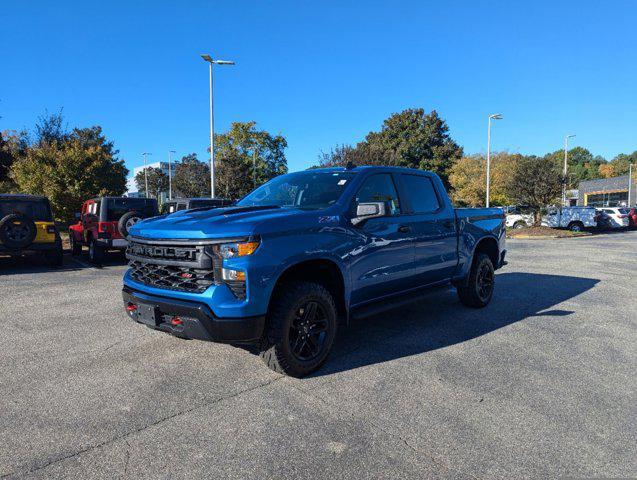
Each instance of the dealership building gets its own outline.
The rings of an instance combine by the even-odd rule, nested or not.
[[[579,188],[577,205],[582,206],[604,207],[633,206],[637,203],[637,191],[635,175],[633,175],[631,188],[629,188],[629,175],[616,177],[592,180],[580,182]],[[629,194],[630,189],[630,199],[628,198]]]

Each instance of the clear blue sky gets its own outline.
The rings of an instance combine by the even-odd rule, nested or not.
[[[138,2],[34,1],[6,0],[0,8],[0,130],[31,127],[39,114],[63,108],[69,127],[101,125],[131,169],[142,162],[141,152],[153,152],[152,160],[164,160],[171,148],[180,156],[193,151],[205,158],[208,139],[208,71],[200,52],[236,61],[236,67],[216,67],[215,86],[216,131],[227,129],[231,121],[256,120],[261,128],[286,136],[289,144],[287,155],[290,169],[302,169],[316,162],[319,152],[341,143],[356,143],[391,113],[410,107],[434,108],[447,120],[452,137],[470,153],[486,151],[486,115],[497,112],[505,116],[493,130],[493,149],[541,154],[561,148],[564,134],[577,133],[574,143],[608,158],[637,150],[637,1],[510,2],[342,1],[327,2],[155,1]]]

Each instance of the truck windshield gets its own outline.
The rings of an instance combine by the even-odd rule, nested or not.
[[[355,174],[351,172],[323,172],[315,170],[306,171],[288,174],[277,177],[258,188],[238,202],[237,206],[261,206],[270,205],[284,207],[295,207],[305,209],[320,209],[328,207],[337,202],[344,190]]]

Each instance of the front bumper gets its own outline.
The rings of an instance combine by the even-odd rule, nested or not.
[[[129,242],[125,239],[97,239],[97,244],[101,247],[107,249],[125,249]]]
[[[220,318],[215,316],[206,304],[146,294],[125,286],[122,291],[125,308],[131,305],[151,305],[154,309],[156,322],[149,327],[159,330],[184,338],[195,339],[225,343],[249,344],[258,342],[262,338],[265,322],[265,315],[251,317],[229,318]],[[128,316],[134,320],[141,323],[138,311],[127,311]],[[173,324],[173,318],[178,318],[182,323]]]

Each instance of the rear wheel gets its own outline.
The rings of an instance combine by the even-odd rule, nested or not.
[[[91,239],[89,243],[89,259],[91,263],[98,264],[102,262],[104,255],[104,249],[100,246],[97,243],[94,239]]]
[[[81,255],[82,251],[82,245],[76,241],[72,232],[69,232],[69,239],[71,248],[71,252],[73,256],[77,256]]]
[[[279,288],[280,292],[274,300],[267,318],[266,330],[261,344],[260,355],[264,362],[274,371],[291,376],[300,377],[307,375],[318,369],[325,361],[331,349],[337,328],[337,317],[336,308],[332,295],[322,285],[308,282],[294,282]]]
[[[526,223],[522,221],[519,221],[515,223],[513,227],[515,229],[521,229],[527,227],[527,225]]]
[[[576,232],[580,232],[584,230],[584,226],[582,222],[572,222],[568,225],[568,229],[571,231]]]
[[[462,303],[467,306],[474,308],[481,308],[489,304],[493,294],[495,276],[493,264],[489,256],[483,253],[479,253],[474,260],[467,283],[457,287],[457,293]]]

